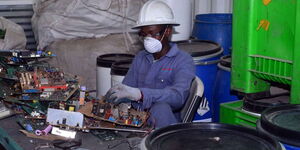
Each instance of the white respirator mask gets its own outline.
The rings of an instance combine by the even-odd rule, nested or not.
[[[154,53],[160,52],[162,49],[162,45],[161,40],[163,39],[167,28],[166,28],[161,39],[159,40],[156,39],[152,37],[145,37],[144,40],[144,47],[148,52],[153,54]]]

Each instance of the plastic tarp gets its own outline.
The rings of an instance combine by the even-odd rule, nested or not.
[[[0,39],[0,50],[17,49],[25,49],[26,43],[27,42],[24,30],[23,29],[21,26],[3,17],[0,17],[0,28],[1,30],[5,30],[5,34],[4,39]]]
[[[55,41],[83,38],[97,38],[106,36],[111,33],[119,33],[132,32],[131,27],[135,25],[140,9],[146,0],[36,0],[34,3],[34,14],[32,18],[32,24],[35,36],[39,49],[44,49],[51,43]]]
[[[53,58],[50,61],[51,64],[62,69],[65,72],[80,76],[83,80],[82,81],[82,85],[86,85],[88,90],[96,90],[96,67],[97,57],[104,54],[111,53],[129,53],[134,54],[143,48],[142,44],[138,39],[137,34],[131,34],[134,43],[129,46],[130,51],[127,50],[123,34],[111,34],[105,37],[92,39],[76,39],[61,41],[54,42],[48,47],[51,51],[58,56]]]

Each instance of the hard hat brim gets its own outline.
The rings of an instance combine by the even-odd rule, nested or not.
[[[168,21],[164,22],[147,22],[140,24],[138,24],[131,28],[133,29],[137,29],[144,26],[157,25],[165,25],[163,24],[168,25],[178,26],[181,25],[175,22],[171,22]]]

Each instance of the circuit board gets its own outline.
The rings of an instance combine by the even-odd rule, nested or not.
[[[26,72],[19,72],[19,77],[20,83],[22,90],[22,100],[36,100],[57,101],[65,101],[69,99],[74,93],[78,91],[79,87],[79,84],[75,76],[73,76],[73,81],[69,80],[70,76],[58,71],[38,70],[40,71]]]
[[[143,111],[139,110],[132,109],[130,103],[122,103],[118,105],[115,105],[111,103],[107,103],[102,101],[97,102],[94,102],[92,108],[92,114],[94,114],[95,118],[106,121],[121,125],[127,126],[140,127],[147,121],[148,115],[149,117],[148,112]]]
[[[0,78],[9,79],[9,80],[13,80],[17,81],[18,79],[15,74],[19,69],[22,69],[18,66],[14,65],[10,65],[9,62],[9,58],[4,57],[0,57]]]
[[[43,64],[41,60],[41,59],[50,58],[54,56],[51,52],[38,51],[22,50],[0,50],[0,78],[3,78],[13,80],[18,80],[17,76],[16,75],[17,72],[23,70],[27,70],[31,67],[29,66],[34,66],[36,62],[36,64]]]
[[[20,95],[20,100],[35,100],[58,101],[65,101],[69,99],[74,93],[78,91],[79,87],[79,80],[76,76],[67,74],[57,68],[50,66],[51,65],[42,59],[50,59],[54,55],[50,52],[37,51],[21,50],[0,50],[0,79],[5,80],[12,83],[11,88],[14,92],[9,95]]]
[[[24,117],[20,116],[18,116],[17,119],[17,123],[24,129],[29,132],[34,133],[35,130],[45,128],[46,126],[45,120],[31,119],[25,119]]]
[[[49,91],[62,90],[67,88],[66,82],[64,79],[64,74],[61,72],[57,70],[49,70],[45,68],[35,68],[34,71],[26,71],[20,72],[19,71],[18,76],[20,83],[21,87],[24,93],[39,93],[43,91]]]

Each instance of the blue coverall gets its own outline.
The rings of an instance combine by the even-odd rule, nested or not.
[[[189,89],[191,84],[192,79],[195,77],[195,66],[192,57],[187,53],[183,51],[178,49],[177,45],[170,42],[171,48],[167,54],[163,56],[158,60],[154,60],[153,54],[149,53],[144,50],[138,53],[134,59],[132,64],[128,72],[123,81],[123,84],[133,87],[139,88],[142,92],[143,98],[142,102],[133,104],[135,108],[136,107],[140,107],[142,109],[150,109],[150,116],[149,120],[154,124],[156,128],[160,128],[180,121],[175,112],[181,109],[185,102],[189,93]]]

